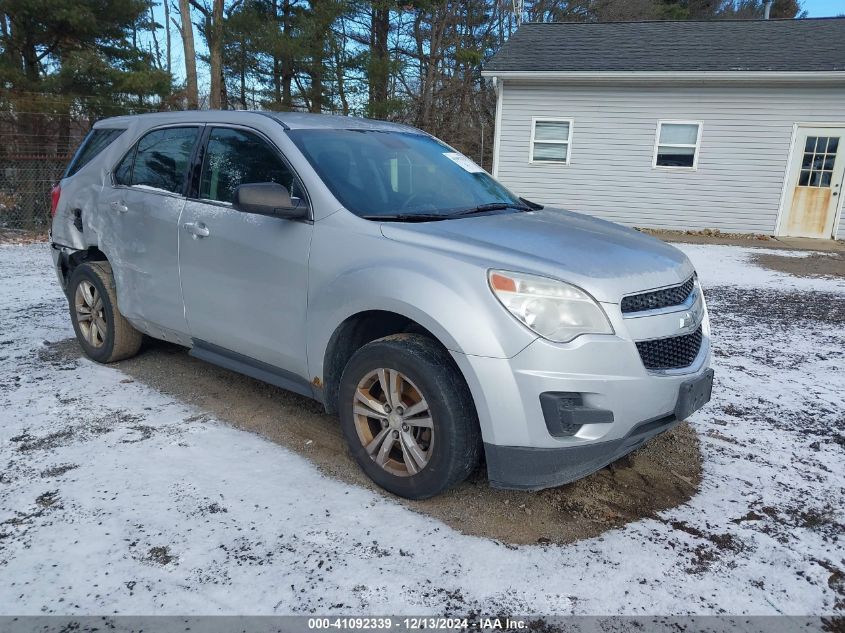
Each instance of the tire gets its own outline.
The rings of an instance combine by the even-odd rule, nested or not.
[[[101,363],[110,363],[125,359],[136,355],[142,343],[143,335],[130,324],[118,310],[114,279],[110,264],[105,261],[95,261],[81,264],[74,269],[69,280],[67,293],[71,318],[76,336],[85,354],[94,361]],[[86,318],[93,311],[95,316]]]
[[[422,499],[434,496],[463,481],[478,466],[482,445],[476,411],[468,387],[449,353],[432,338],[415,334],[398,334],[379,339],[360,348],[349,361],[342,374],[339,392],[339,408],[342,430],[350,451],[361,468],[375,483],[391,493],[410,499]]]

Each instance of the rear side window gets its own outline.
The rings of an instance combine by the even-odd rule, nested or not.
[[[85,138],[70,163],[65,173],[64,177],[70,177],[76,173],[100,153],[126,130],[124,129],[108,128],[92,129]]]
[[[242,184],[274,182],[285,186],[293,197],[301,197],[292,172],[284,163],[275,149],[255,134],[240,130],[224,128],[215,128],[210,133],[201,177],[199,197],[203,199],[232,203],[235,189]]]
[[[141,138],[137,144],[118,165],[115,171],[115,183],[123,185],[144,186],[175,193],[182,193],[188,167],[199,133],[199,127],[175,127],[151,131]]]

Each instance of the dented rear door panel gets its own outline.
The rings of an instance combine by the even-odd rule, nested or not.
[[[180,216],[186,200],[180,195],[138,187],[107,186],[100,197],[98,213],[100,247],[109,259],[115,276],[120,310],[137,328],[152,336],[185,344],[187,329],[179,282],[178,261],[178,229]]]

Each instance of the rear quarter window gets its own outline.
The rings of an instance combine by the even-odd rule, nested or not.
[[[111,128],[92,129],[85,138],[72,159],[63,177],[70,177],[76,173],[98,155],[126,130],[125,129]]]

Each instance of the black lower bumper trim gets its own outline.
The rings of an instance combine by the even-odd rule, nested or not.
[[[566,484],[586,476],[608,465],[639,447],[651,438],[676,426],[680,421],[673,415],[646,421],[636,426],[624,437],[616,440],[563,448],[543,448],[502,446],[484,443],[489,482],[493,487],[510,489],[537,490]]]
[[[583,403],[582,394],[573,392],[545,392],[540,394],[539,398],[547,429],[552,437],[566,437],[575,435],[584,425],[610,423],[614,421],[613,411],[586,406]]]

